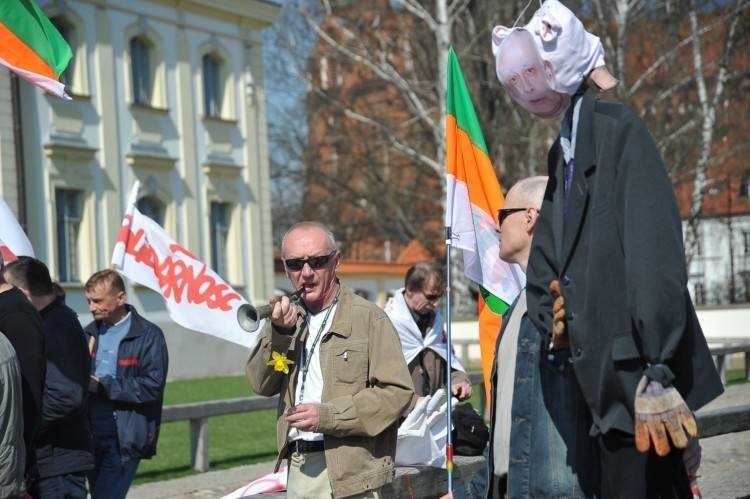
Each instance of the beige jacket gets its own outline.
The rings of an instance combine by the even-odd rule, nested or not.
[[[354,294],[342,284],[340,297],[330,330],[320,341],[320,354],[324,385],[321,403],[318,408],[320,419],[317,431],[323,433],[327,466],[334,497],[345,497],[378,488],[392,481],[399,418],[412,399],[413,387],[396,331],[383,311],[373,303]],[[277,415],[277,444],[279,451],[276,467],[288,456],[287,436],[289,428],[282,415],[290,405],[290,393],[295,393],[299,361],[308,331],[303,307],[298,307],[297,325],[293,334],[281,335],[268,321],[246,365],[246,374],[255,393],[266,396],[281,394]],[[274,351],[285,354],[296,363],[290,366],[290,374],[284,374],[267,365]]]

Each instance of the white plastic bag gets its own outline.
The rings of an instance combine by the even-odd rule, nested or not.
[[[444,403],[445,393],[443,389],[439,389],[433,396],[428,396],[419,402],[400,426],[398,432],[395,463],[397,466],[426,465],[444,468],[446,462],[445,449],[447,437],[447,402]],[[451,396],[451,406],[453,407],[457,404],[457,400]]]

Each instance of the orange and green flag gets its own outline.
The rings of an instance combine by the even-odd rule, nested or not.
[[[33,0],[0,0],[0,63],[8,68],[22,78],[61,98],[69,99],[63,84],[59,82],[59,77],[65,70],[72,57],[72,51],[62,36]]]
[[[497,335],[499,331],[500,318],[525,285],[525,276],[518,266],[508,264],[499,258],[499,243],[495,229],[497,212],[504,204],[504,199],[498,179],[492,166],[476,113],[455,52],[451,46],[449,51],[448,68],[446,131],[447,145],[446,158],[447,180],[446,227],[450,227],[451,245],[463,250],[464,270],[466,276],[480,286],[481,296],[479,322],[479,335],[485,386],[489,391],[489,380]]]

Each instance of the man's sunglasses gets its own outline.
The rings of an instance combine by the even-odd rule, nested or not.
[[[499,209],[497,213],[498,227],[502,226],[503,223],[508,216],[514,213],[527,210],[529,208],[506,208],[502,209]]]
[[[306,259],[299,258],[285,259],[284,263],[287,269],[297,271],[302,270],[305,264],[307,264],[313,269],[319,269],[325,266],[336,253],[335,249],[334,251],[327,255],[311,257]]]

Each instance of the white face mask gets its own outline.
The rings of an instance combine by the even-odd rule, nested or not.
[[[504,39],[496,52],[497,75],[504,88],[514,100],[530,113],[540,118],[547,119],[553,118],[564,113],[570,103],[570,95],[555,91],[555,75],[553,65],[547,61],[542,60],[535,45],[532,35],[526,30],[520,29],[511,31]]]
[[[570,10],[557,0],[545,0],[530,22],[523,28],[494,27],[492,34],[492,46],[498,79],[518,103],[534,115],[545,118],[562,114],[553,104],[563,105],[562,112],[569,104],[569,97],[577,91],[587,76],[591,75],[595,84],[602,89],[612,88],[617,82],[604,68],[604,53],[600,39],[587,31],[581,22]],[[528,78],[535,70],[538,75],[535,91],[539,94],[545,92],[546,99],[536,101],[529,95],[518,92],[529,87],[513,86],[510,80],[510,71],[519,69],[528,71]],[[541,81],[542,73],[546,80],[546,86]],[[521,79],[520,83],[529,84]],[[527,66],[523,66],[525,58]]]

